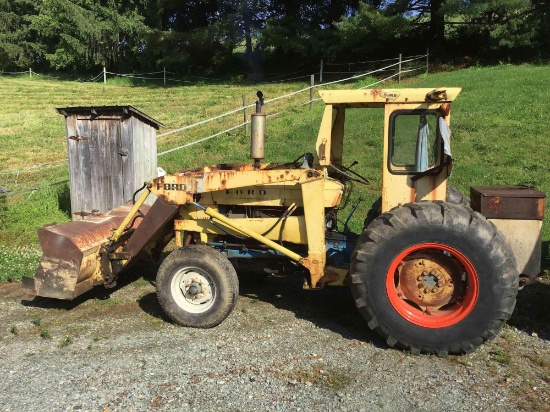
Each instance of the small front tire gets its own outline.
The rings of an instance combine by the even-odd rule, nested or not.
[[[176,323],[183,326],[202,328],[211,328],[221,323],[232,311],[236,303],[239,290],[239,283],[236,272],[227,258],[212,248],[202,245],[190,245],[174,251],[164,260],[157,274],[157,294],[160,305],[169,317]]]

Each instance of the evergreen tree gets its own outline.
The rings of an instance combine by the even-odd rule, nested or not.
[[[111,69],[116,69],[120,67],[129,67],[143,45],[143,40],[148,29],[143,23],[143,18],[137,14],[135,4],[129,1],[124,3],[118,0],[104,0],[99,2],[91,0],[43,0],[38,7],[38,15],[33,16],[31,26],[38,34],[42,43],[47,47],[44,56],[54,69],[71,69],[88,70],[97,66],[106,66]]]
[[[36,2],[31,0],[0,0],[0,70],[19,70],[23,68],[34,67],[38,57],[43,53],[44,45],[40,43],[35,34],[31,28],[31,17],[37,13],[35,5]]]

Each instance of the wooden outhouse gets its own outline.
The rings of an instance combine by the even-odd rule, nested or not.
[[[71,209],[73,220],[84,219],[88,216],[102,214],[131,200],[134,192],[142,186],[144,182],[157,177],[157,158],[156,131],[163,125],[131,106],[104,106],[100,107],[79,107],[57,108],[57,112],[65,116],[68,154]]]

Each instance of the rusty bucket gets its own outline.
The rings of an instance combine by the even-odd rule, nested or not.
[[[63,224],[43,227],[37,230],[43,254],[34,278],[23,277],[23,289],[31,295],[71,300],[89,290],[94,286],[103,283],[102,275],[98,275],[99,256],[98,252],[101,245],[108,241],[114,228],[118,227],[131,209],[131,205],[125,205],[112,210],[106,214],[80,221],[75,221]],[[141,210],[145,215],[150,207],[143,205]],[[137,219],[132,230],[139,225],[141,219]]]

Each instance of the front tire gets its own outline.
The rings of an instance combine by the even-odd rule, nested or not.
[[[227,258],[210,247],[202,245],[190,245],[174,251],[164,260],[157,274],[157,294],[160,305],[170,318],[176,323],[183,326],[202,328],[211,328],[222,322],[231,312],[235,306],[239,290],[239,284],[236,272]]]
[[[469,353],[487,340],[496,336],[513,311],[518,287],[518,276],[512,250],[500,232],[480,214],[457,204],[441,202],[421,202],[406,204],[376,218],[363,233],[352,256],[351,265],[352,292],[359,310],[371,328],[385,338],[389,345],[403,348],[415,353],[426,352],[445,356],[449,353]]]

